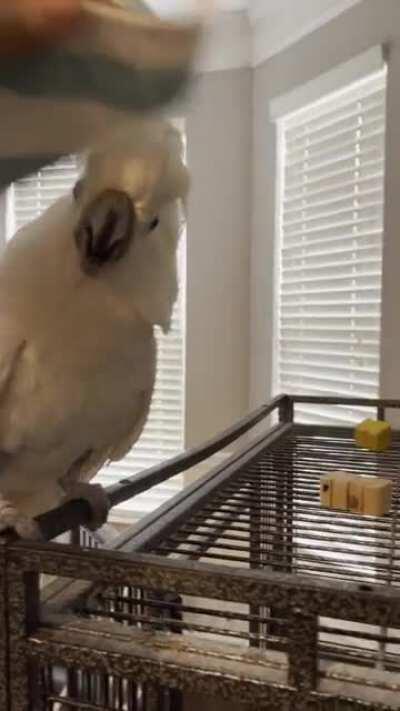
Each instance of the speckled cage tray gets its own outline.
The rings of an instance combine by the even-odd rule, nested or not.
[[[193,711],[202,708],[229,709],[338,710],[400,708],[400,533],[398,526],[400,467],[400,435],[395,433],[391,450],[377,455],[355,447],[352,428],[296,423],[296,414],[303,405],[341,407],[341,415],[349,408],[384,418],[389,408],[400,409],[400,402],[281,396],[211,442],[131,480],[122,481],[108,492],[115,505],[235,444],[234,452],[218,467],[107,546],[82,531],[80,545],[28,544],[9,539],[1,543],[2,586],[0,590],[1,637],[0,656],[0,708],[9,711],[65,711],[84,708],[88,711]],[[319,477],[336,469],[392,478],[394,491],[392,512],[384,518],[376,519],[322,509],[319,504]],[[40,524],[48,539],[87,521],[88,513],[83,502],[76,502],[40,518]],[[39,575],[56,576],[50,586],[39,586]]]

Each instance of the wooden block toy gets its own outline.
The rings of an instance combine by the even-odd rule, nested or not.
[[[356,427],[355,434],[355,439],[357,444],[361,447],[378,452],[384,451],[390,447],[391,443],[391,437],[392,433],[390,423],[383,421],[375,421],[370,419],[369,418]]]
[[[392,481],[379,478],[364,479],[363,498],[363,513],[366,515],[380,517],[389,513],[392,505]]]
[[[355,475],[350,483],[348,492],[349,496],[348,503],[348,510],[354,513],[361,514],[363,513],[364,497],[364,482],[365,480],[361,477],[356,477]]]
[[[361,515],[380,517],[387,515],[390,511],[392,500],[392,481],[377,477],[364,477],[342,471],[335,471],[320,478],[320,500],[321,506],[334,509],[338,509]]]
[[[349,492],[349,486],[354,476],[344,471],[336,471],[322,477],[320,484],[320,490],[321,506],[346,510],[348,509]]]

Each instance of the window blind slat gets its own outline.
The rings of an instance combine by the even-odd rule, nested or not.
[[[299,180],[298,176],[287,181],[287,185],[288,195],[305,187],[305,185],[320,189],[336,187],[340,188],[344,179],[357,181],[358,175],[362,178],[370,178],[377,175],[383,176],[384,162],[384,158],[374,158],[366,160],[357,165],[354,159],[341,160],[341,164],[336,164],[335,169],[331,170],[323,170],[317,171],[312,177],[308,176],[304,176]]]
[[[346,346],[353,349],[351,353],[358,353],[359,345],[356,335],[353,332],[349,337],[345,335],[335,337],[329,336],[322,336],[324,337],[310,335],[306,333],[299,333],[299,328],[280,340],[280,348],[292,346],[297,348],[309,344],[316,344],[319,346],[325,346],[330,350],[339,346]],[[379,338],[365,338],[363,346],[373,352],[373,348],[379,354]]]
[[[370,230],[350,231],[351,232],[332,235],[325,235],[321,238],[319,235],[315,236],[305,236],[293,238],[290,234],[285,236],[285,246],[281,248],[284,255],[292,249],[297,250],[309,247],[316,247],[322,245],[348,244],[349,240],[353,243],[361,245],[368,240],[373,244],[381,244],[382,228]]]
[[[279,209],[280,225],[277,356],[277,390],[312,395],[348,395],[373,397],[378,394],[380,351],[381,295],[386,113],[386,72],[332,96],[281,122],[280,156],[282,183]],[[314,407],[303,405],[295,410],[301,421],[335,424],[353,424],[363,416],[360,409]]]
[[[382,275],[381,268],[374,270],[370,269],[366,270],[357,269],[355,266],[351,273],[352,274],[331,274],[331,273],[323,275],[319,274],[302,278],[301,282],[308,285],[312,284],[319,285],[322,287],[327,285],[327,282],[335,283],[352,280],[354,282],[360,279],[364,279],[371,284],[371,278],[376,278],[376,280],[380,280]],[[299,278],[287,279],[283,281],[283,286],[287,287],[287,286],[292,285],[299,286]]]
[[[353,190],[347,191],[345,194],[331,195],[325,200],[311,200],[305,195],[298,199],[298,205],[286,206],[285,213],[286,219],[290,220],[298,218],[305,211],[309,214],[319,213],[323,210],[329,209],[333,211],[333,206],[339,210],[343,208],[352,206],[356,200],[360,205],[364,205],[368,201],[383,202],[383,187],[380,180],[375,187],[363,191],[359,189],[359,185],[355,184]]]
[[[289,205],[294,207],[294,203],[308,201],[311,205],[314,200],[331,200],[349,197],[352,193],[350,190],[351,187],[353,192],[373,187],[382,190],[383,186],[382,180],[383,176],[383,170],[379,170],[374,173],[372,172],[366,176],[361,176],[358,171],[354,171],[348,180],[342,178],[335,186],[335,190],[332,190],[332,184],[325,185],[320,183],[311,187],[306,183],[301,184],[297,192],[295,190],[290,196],[286,190],[283,200],[285,210]]]
[[[305,227],[301,229],[287,230],[283,227],[283,232],[289,237],[300,237],[323,233],[327,231],[333,232],[336,234],[340,234],[345,228],[352,228],[351,236],[356,235],[358,229],[364,230],[368,225],[370,228],[377,229],[382,228],[382,214],[378,214],[374,216],[356,217],[353,220],[349,219],[341,221],[333,221],[330,223],[321,224],[317,226]]]
[[[352,136],[345,141],[342,141],[340,136],[334,136],[329,141],[321,143],[319,149],[312,150],[308,147],[301,151],[296,151],[296,153],[287,153],[287,162],[286,169],[289,174],[302,173],[305,166],[309,170],[330,165],[341,159],[364,155],[374,150],[382,147],[384,136],[384,130],[381,128],[366,132],[359,127],[352,130]]]
[[[320,266],[327,266],[328,261],[333,258],[339,258],[347,264],[349,263],[349,256],[353,255],[355,260],[363,261],[365,257],[371,257],[380,259],[381,255],[380,245],[371,244],[361,245],[356,243],[348,246],[342,249],[337,245],[335,249],[329,248],[324,252],[321,248],[317,250],[313,249],[308,249],[305,245],[300,251],[297,247],[294,254],[287,253],[283,261],[284,268],[288,269],[292,266],[300,264],[299,268],[302,269],[305,265],[309,268]]]
[[[346,359],[342,362],[347,362],[350,357],[355,359],[364,361],[365,359],[376,361],[379,357],[379,351],[378,348],[374,354],[372,351],[362,351],[358,350],[355,356],[351,346],[346,350],[334,349],[330,343],[325,351],[324,349],[323,351],[322,344],[318,344],[313,348],[300,347],[298,343],[292,344],[285,342],[281,347],[282,361],[286,358],[291,358],[293,354],[298,357],[309,357],[329,360],[333,358],[338,359]]]
[[[372,214],[380,217],[382,212],[383,202],[383,194],[381,199],[369,202],[361,202],[355,194],[346,204],[338,206],[335,210],[323,211],[315,211],[303,205],[301,212],[295,219],[289,219],[283,223],[283,227],[287,229],[303,224],[316,223],[322,222],[324,225],[326,220],[329,224],[330,219],[336,218],[340,215],[350,215],[356,212],[363,216]]]
[[[354,385],[353,383],[339,386],[335,383],[330,387],[325,382],[315,383],[305,382],[301,376],[295,377],[287,378],[288,391],[298,394],[311,395],[340,396],[347,397],[351,396],[355,398],[374,398],[375,387],[364,387],[358,384]],[[325,408],[326,415],[329,416],[330,408]],[[314,424],[319,420],[313,419]],[[362,418],[365,419],[365,410]],[[360,421],[353,420],[354,424]]]
[[[316,277],[314,278],[319,279],[324,278],[322,272],[329,278],[333,271],[340,267],[341,273],[340,278],[349,277],[354,277],[369,268],[380,266],[378,256],[365,257],[343,258],[342,260],[336,259],[321,264],[296,266],[287,267],[283,266],[282,273],[284,277],[295,275],[298,283],[303,279]]]
[[[384,106],[379,106],[379,112],[368,116],[364,116],[362,124],[359,123],[358,118],[347,125],[336,126],[334,131],[314,139],[307,138],[302,145],[298,145],[291,147],[287,144],[286,154],[289,166],[294,162],[299,161],[305,156],[310,156],[323,153],[325,149],[331,151],[332,145],[336,144],[342,149],[354,143],[355,134],[359,134],[360,136],[367,137],[376,133],[382,136],[382,120],[384,116]]]
[[[386,72],[382,72],[381,86],[376,78],[371,79],[371,83],[376,82],[375,89],[366,96],[362,96],[363,89],[359,88],[359,98],[355,97],[356,88],[353,89],[353,95],[354,101],[351,101],[349,94],[346,98],[345,92],[339,101],[334,100],[330,101],[322,102],[317,106],[307,111],[302,112],[288,124],[287,133],[287,138],[288,142],[299,139],[311,134],[315,134],[327,127],[333,124],[337,124],[349,117],[354,116],[361,116],[378,105],[385,105],[386,97]],[[368,88],[366,84],[366,92]]]
[[[367,413],[365,409],[353,409],[335,408],[336,412],[334,412],[332,407],[329,411],[329,415],[323,408],[307,408],[298,406],[296,409],[296,416],[300,416],[298,420],[306,424],[314,424],[318,422],[323,425],[352,426],[355,422],[359,422],[365,418]],[[305,394],[303,391],[301,394]]]
[[[312,300],[296,296],[295,298],[289,299],[287,295],[282,296],[282,303],[285,303],[286,310],[292,309],[293,313],[297,313],[297,310],[302,308],[305,306],[308,308],[318,307],[322,309],[337,307],[345,307],[352,308],[363,307],[369,310],[376,305],[378,312],[380,308],[380,298],[359,300],[353,299],[352,298],[350,303],[346,300],[333,300],[329,299],[323,300]]]

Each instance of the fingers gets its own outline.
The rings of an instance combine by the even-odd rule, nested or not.
[[[81,0],[13,0],[13,3],[1,3],[0,8],[0,55],[13,55],[26,53],[48,42],[52,42],[65,33],[78,21],[81,13]]]
[[[19,21],[34,34],[41,34],[64,28],[69,23],[73,21],[79,15],[81,3],[80,0],[13,0],[14,11]]]

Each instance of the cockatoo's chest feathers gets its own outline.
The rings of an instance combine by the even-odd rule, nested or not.
[[[53,329],[39,330],[16,351],[7,386],[1,399],[0,416],[0,450],[11,452],[23,447],[47,451],[84,433],[87,443],[101,446],[118,435],[130,413],[134,399],[140,393],[153,387],[155,372],[155,347],[152,329],[141,324],[134,326],[107,320],[104,313],[102,324],[86,321],[70,323],[67,318],[59,320]]]

